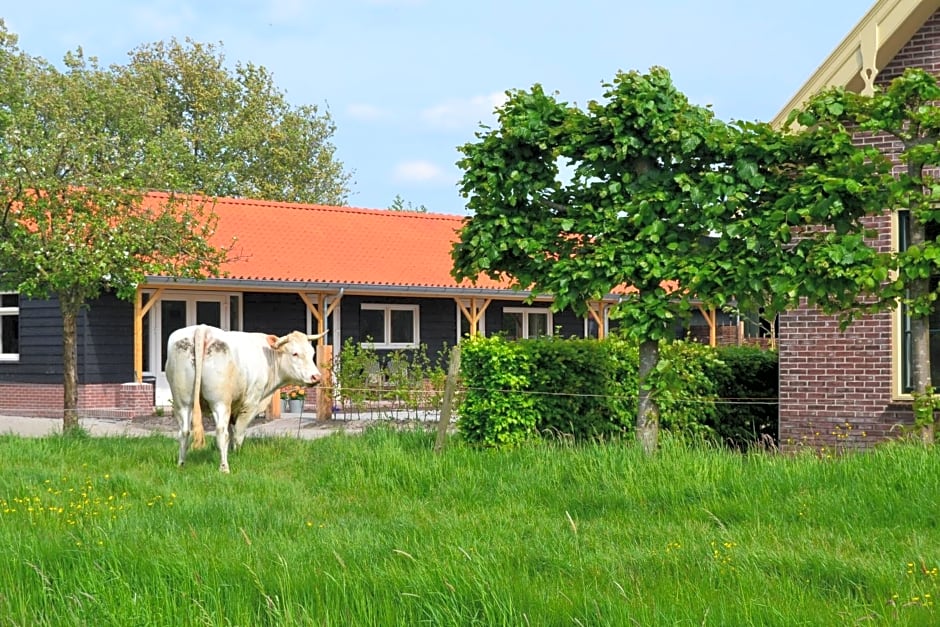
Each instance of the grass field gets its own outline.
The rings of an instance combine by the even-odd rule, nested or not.
[[[433,434],[376,428],[360,436],[335,436],[309,442],[287,438],[252,440],[233,458],[232,475],[220,475],[216,450],[194,451],[184,469],[175,468],[176,444],[169,438],[0,437],[0,625],[938,625],[936,601],[940,594],[940,452],[912,445],[888,445],[871,452],[832,457],[743,455],[665,440],[658,455],[647,459],[633,445],[573,446],[539,444],[507,452],[479,451],[452,441],[440,456],[433,453]]]

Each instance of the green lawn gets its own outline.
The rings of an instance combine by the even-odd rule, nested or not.
[[[541,444],[506,452],[473,450],[452,440],[441,456],[432,453],[434,434],[375,428],[360,436],[338,435],[313,442],[286,438],[251,440],[232,459],[232,475],[220,474],[216,450],[192,451],[185,469],[175,467],[176,443],[170,438],[0,437],[0,625],[856,625],[940,625],[934,601],[940,594],[940,452],[912,445],[893,445],[841,457],[742,455],[665,440],[658,455],[647,459],[632,444],[575,447]]]

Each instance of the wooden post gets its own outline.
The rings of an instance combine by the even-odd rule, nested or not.
[[[317,420],[322,421],[332,420],[333,414],[333,349],[332,345],[322,344],[317,347],[318,361],[318,367],[321,373],[321,382],[317,390]]]
[[[442,451],[446,438],[447,431],[450,425],[453,403],[453,399],[455,395],[460,364],[460,348],[458,344],[452,349],[450,357],[450,361],[446,380],[441,412],[438,425],[437,436],[434,448],[435,453],[439,453]]]
[[[279,419],[281,416],[281,408],[282,404],[280,396],[280,388],[272,396],[265,411],[265,419],[269,421]]]

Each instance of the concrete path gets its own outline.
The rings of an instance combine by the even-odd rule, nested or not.
[[[287,414],[272,421],[256,420],[248,427],[247,437],[280,436],[297,437],[310,439],[327,436],[337,432],[358,433],[375,421],[337,421],[319,422],[313,417]],[[80,426],[93,436],[148,436],[152,434],[162,434],[173,438],[177,438],[177,426],[172,418],[155,418],[151,420],[136,420],[97,418],[85,418],[80,420]],[[42,437],[62,432],[62,419],[44,418],[0,415],[0,434],[13,434],[26,437]],[[215,432],[207,428],[207,435]]]

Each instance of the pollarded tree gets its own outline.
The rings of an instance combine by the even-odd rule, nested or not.
[[[158,207],[141,205],[141,190],[152,174],[150,155],[162,150],[159,135],[141,141],[139,130],[148,125],[149,110],[136,91],[125,89],[113,76],[77,54],[67,55],[65,72],[17,50],[15,38],[0,25],[0,36],[5,44],[0,51],[0,75],[13,79],[0,90],[0,248],[0,288],[35,298],[58,298],[63,324],[64,428],[77,427],[77,386],[76,321],[84,305],[107,290],[129,299],[148,273],[197,278],[216,274],[228,253],[207,244],[217,220],[208,207],[170,203]]]
[[[285,94],[277,88],[269,71],[251,63],[237,63],[232,71],[226,67],[222,48],[188,40],[184,43],[174,40],[139,47],[131,52],[129,64],[111,66],[111,72],[131,90],[136,90],[148,107],[160,113],[146,134],[159,134],[175,141],[166,142],[167,153],[149,155],[163,165],[150,183],[150,187],[217,195],[324,204],[346,204],[351,176],[345,172],[331,140],[336,128],[328,112],[321,112],[313,105],[294,106],[288,103]]]
[[[910,318],[911,358],[910,382],[915,399],[915,413],[925,441],[933,442],[935,430],[934,410],[938,404],[935,399],[931,363],[930,317],[936,310],[940,287],[936,278],[940,273],[940,181],[937,177],[940,160],[940,87],[936,77],[920,69],[908,69],[884,88],[878,88],[872,96],[859,95],[840,89],[833,89],[818,96],[807,109],[794,117],[802,125],[829,128],[838,124],[850,125],[857,132],[891,139],[896,147],[890,156],[897,164],[890,196],[881,206],[881,210],[902,211],[897,221],[901,245],[894,260],[892,280],[879,293],[878,304],[883,307],[895,307],[899,301],[903,303]]]
[[[462,191],[473,214],[465,223],[453,252],[455,277],[475,278],[479,273],[510,276],[520,288],[553,295],[555,308],[571,307],[582,313],[588,301],[598,299],[621,286],[633,290],[619,307],[626,318],[622,325],[640,344],[640,398],[636,432],[645,450],[654,450],[658,435],[658,411],[646,381],[658,362],[658,341],[671,335],[692,309],[690,294],[675,287],[694,274],[697,257],[709,249],[706,243],[721,209],[713,189],[715,173],[723,169],[723,157],[731,129],[705,108],[692,105],[675,87],[667,70],[654,67],[648,74],[620,73],[605,87],[604,102],[591,101],[585,111],[560,102],[537,86],[528,91],[513,91],[498,113],[499,129],[479,131],[477,142],[461,146]]]
[[[765,124],[724,124],[709,109],[692,105],[674,86],[666,69],[654,68],[648,74],[620,73],[605,89],[603,102],[589,102],[585,111],[560,102],[537,86],[528,91],[513,91],[498,113],[499,127],[478,132],[478,141],[461,147],[462,191],[473,214],[465,223],[453,251],[456,278],[509,275],[520,288],[553,295],[556,309],[568,306],[583,312],[586,303],[625,286],[631,290],[620,306],[624,327],[640,344],[638,436],[645,451],[656,449],[659,415],[647,381],[659,364],[658,341],[671,336],[696,302],[713,307],[759,303],[779,310],[805,299],[831,310],[854,310],[887,273],[878,254],[868,244],[863,218],[885,198],[878,185],[884,169],[876,154],[853,145],[850,131],[831,128],[792,133],[777,131]]]

